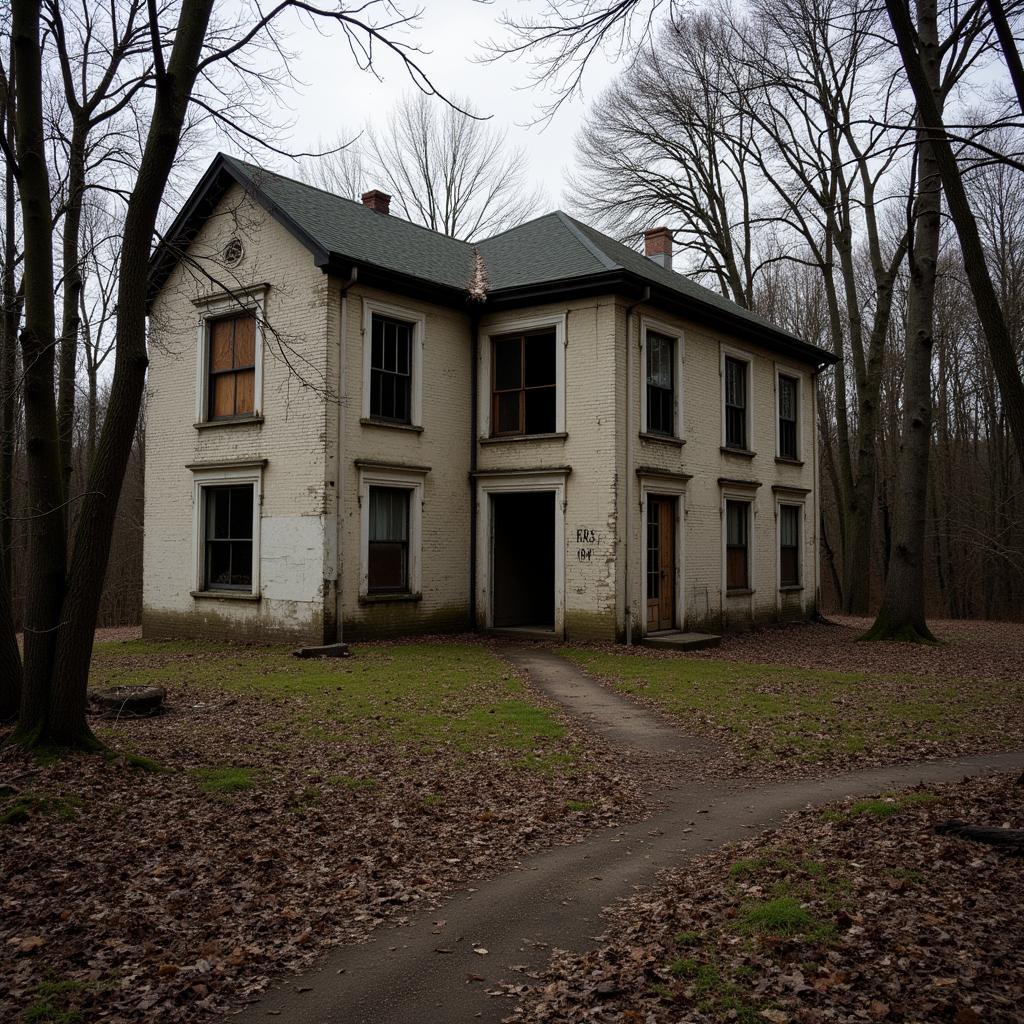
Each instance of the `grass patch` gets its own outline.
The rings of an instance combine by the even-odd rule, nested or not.
[[[379,789],[380,783],[376,780],[371,778],[346,775],[329,775],[325,781],[332,786],[348,789],[354,791]]]
[[[926,806],[939,800],[935,794],[926,792],[885,795],[881,797],[862,799],[855,802],[847,808],[829,808],[822,812],[823,819],[836,823],[846,822],[861,816],[867,816],[883,820],[890,818],[909,808],[917,806]]]
[[[780,937],[811,936],[818,937],[829,927],[815,918],[794,897],[782,896],[769,900],[759,900],[749,901],[741,906],[737,919],[737,928],[745,933]]]
[[[227,766],[198,769],[193,773],[199,781],[201,789],[207,794],[215,796],[225,796],[233,793],[251,789],[257,785],[258,779],[256,773],[249,769],[238,767]]]
[[[323,742],[407,745],[430,748],[443,746],[465,755],[496,749],[510,752],[510,762],[527,771],[550,772],[575,764],[577,752],[564,749],[565,729],[550,712],[534,703],[524,685],[501,659],[483,645],[467,643],[417,643],[369,644],[358,648],[355,657],[342,660],[301,660],[293,657],[290,648],[275,646],[260,647],[184,641],[165,642],[135,641],[96,645],[91,678],[96,687],[141,683],[236,692],[287,706],[291,729],[280,733],[281,743],[300,744],[312,739]]]
[[[678,932],[674,938],[677,945],[681,947],[691,947],[699,945],[701,941],[700,933],[690,930]]]
[[[593,808],[593,803],[588,801],[583,801],[572,799],[566,801],[565,806],[566,810],[573,812],[587,812]]]
[[[23,793],[15,797],[0,813],[0,826],[17,826],[28,822],[32,817],[44,816],[67,821],[76,818],[85,804],[80,798],[73,796],[68,797]]]
[[[590,674],[605,678],[621,693],[647,698],[699,731],[709,723],[733,736],[743,754],[752,760],[790,759],[805,762],[901,747],[908,742],[942,742],[965,737],[988,741],[1001,708],[1014,715],[1024,694],[1024,683],[990,683],[975,686],[940,678],[837,671],[593,650],[568,646],[560,652]]]
[[[26,1024],[77,1024],[84,1019],[81,1013],[70,1004],[87,987],[84,983],[71,980],[47,980],[39,983],[34,992],[35,1000],[25,1010],[22,1019]]]

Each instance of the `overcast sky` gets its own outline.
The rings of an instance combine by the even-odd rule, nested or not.
[[[565,173],[572,168],[575,133],[590,102],[611,80],[616,71],[611,61],[599,59],[587,70],[584,95],[566,104],[549,124],[529,126],[539,116],[541,104],[551,97],[530,87],[530,67],[527,61],[484,64],[474,60],[482,51],[481,42],[503,35],[498,20],[505,7],[539,10],[540,5],[497,0],[492,4],[463,0],[421,0],[424,12],[417,29],[404,35],[427,51],[419,59],[439,90],[451,95],[468,97],[481,113],[492,115],[495,124],[508,131],[510,142],[526,149],[533,177],[544,188],[549,208],[561,205]],[[298,27],[290,32],[286,45],[299,56],[296,69],[305,84],[289,99],[294,109],[293,137],[286,145],[290,150],[315,149],[319,140],[333,138],[339,130],[358,130],[369,113],[384,118],[398,97],[413,87],[399,60],[382,54],[377,69],[383,82],[357,68],[343,40]],[[273,166],[285,173],[295,173],[295,167],[274,159]],[[413,10],[416,0],[410,0],[405,9]],[[210,158],[219,147],[212,144]]]

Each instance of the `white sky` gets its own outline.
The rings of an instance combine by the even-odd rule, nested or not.
[[[481,114],[491,114],[495,125],[508,131],[509,144],[525,148],[534,179],[545,190],[548,207],[562,206],[562,192],[566,172],[572,170],[575,135],[589,104],[612,79],[616,70],[611,61],[597,58],[587,70],[583,96],[572,98],[547,125],[532,125],[548,95],[531,88],[529,61],[483,64],[474,60],[486,40],[503,36],[498,20],[504,9],[539,11],[541,4],[499,0],[495,4],[468,0],[420,0],[424,12],[417,28],[403,35],[426,51],[418,59],[439,90],[450,95],[468,97]],[[399,60],[380,51],[377,69],[383,81],[357,68],[344,41],[337,35],[325,36],[310,28],[297,28],[290,32],[284,44],[297,55],[296,72],[305,85],[287,99],[295,112],[292,139],[274,141],[290,151],[315,150],[321,141],[333,139],[339,131],[357,131],[371,112],[383,119],[402,93],[414,88]],[[268,163],[285,173],[294,173],[295,167],[269,157]],[[408,0],[406,11],[414,11],[417,0]],[[210,159],[218,147],[211,142]]]

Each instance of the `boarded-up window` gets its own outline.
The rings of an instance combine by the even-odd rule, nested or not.
[[[209,321],[208,414],[209,419],[227,418],[254,414],[255,407],[256,318],[252,312],[240,315]]]
[[[251,484],[226,486],[204,487],[205,513],[205,587],[209,590],[251,590],[253,577],[253,552],[254,488]]]
[[[410,490],[397,488],[371,487],[369,491],[368,586],[369,593],[398,593],[407,591],[409,584],[409,514]]]
[[[779,427],[779,453],[780,457],[794,460],[798,458],[797,431],[798,417],[798,381],[792,377],[780,375],[778,379]]]
[[[653,332],[648,332],[646,340],[647,421],[646,428],[648,432],[672,436],[675,428],[674,419],[675,374],[674,369],[675,339]]]
[[[370,397],[370,417],[400,423],[411,423],[412,334],[414,324],[374,314],[372,318]]]
[[[556,331],[549,329],[540,332],[495,338],[492,350],[492,432],[496,435],[525,435],[552,433],[556,430]]]
[[[749,514],[750,506],[747,501],[726,501],[726,581],[728,590],[749,590]]]
[[[725,379],[725,442],[727,447],[745,450],[749,447],[747,433],[747,380],[748,364],[742,360],[726,357],[724,361]]]
[[[800,586],[800,532],[801,510],[799,506],[781,505],[779,511],[780,551],[780,582],[783,587]]]

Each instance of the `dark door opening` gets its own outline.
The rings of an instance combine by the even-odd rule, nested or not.
[[[495,627],[531,627],[549,630],[554,629],[555,535],[555,492],[529,492],[492,495],[492,571],[493,623]]]

